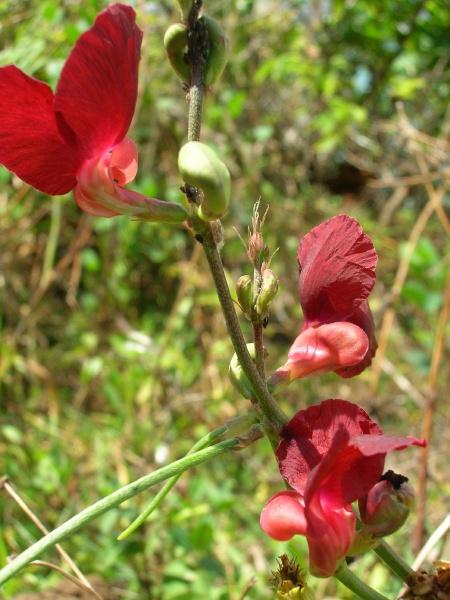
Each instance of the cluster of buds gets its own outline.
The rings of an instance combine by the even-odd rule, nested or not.
[[[263,262],[260,277],[260,285],[256,288],[256,283],[253,278],[248,275],[244,275],[239,278],[236,284],[236,292],[238,301],[243,312],[251,321],[264,321],[267,317],[270,306],[278,291],[279,284],[278,279],[271,269]]]

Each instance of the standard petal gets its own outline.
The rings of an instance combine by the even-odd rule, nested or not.
[[[346,320],[368,297],[375,283],[375,269],[377,261],[377,255],[371,240],[363,231],[357,221],[346,215],[338,215],[312,229],[301,241],[298,250],[298,257],[300,269],[299,288],[301,302],[307,322],[329,322],[335,320]]]
[[[286,379],[290,381],[314,374],[340,370],[344,368],[354,368],[363,362],[369,350],[369,340],[365,332],[358,326],[348,322],[336,322],[316,327],[307,328],[297,337],[289,351],[287,363],[275,372],[270,381],[275,384]]]
[[[330,399],[298,412],[282,430],[280,443],[277,449],[276,454],[281,474],[288,483],[300,493],[304,493],[309,474],[329,451],[335,441],[335,436],[338,431],[344,430],[349,437],[371,435],[374,436],[381,435],[382,431],[363,409],[352,403],[338,399]]]
[[[261,527],[265,533],[274,539],[281,541],[288,540],[297,534],[301,535],[305,535],[306,531],[306,523],[304,515],[304,506],[302,496],[292,491],[284,491],[276,494],[269,500],[261,512],[260,523]]]
[[[137,94],[138,70],[142,33],[135,23],[135,13],[132,8],[121,4],[113,4],[97,16],[94,26],[79,38],[62,71],[55,95],[54,107],[61,132],[68,141],[76,140],[85,159],[98,156],[121,141],[125,137],[133,116]]]
[[[75,175],[79,165],[79,161],[76,150],[65,142],[60,136],[53,111],[53,91],[45,84],[28,76],[15,66],[0,67],[0,163],[13,172],[24,181],[42,192],[52,195],[65,194],[76,186]]]

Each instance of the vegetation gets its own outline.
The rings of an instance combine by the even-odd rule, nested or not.
[[[297,292],[296,248],[299,237],[321,221],[342,211],[356,217],[373,239],[379,255],[377,287],[371,297],[380,346],[375,363],[357,379],[345,380],[332,375],[292,383],[281,403],[287,413],[335,395],[362,404],[387,432],[421,436],[431,418],[433,426],[428,458],[426,512],[421,498],[420,463],[413,452],[390,456],[390,465],[408,476],[419,493],[418,511],[390,541],[410,563],[421,545],[444,518],[450,494],[447,458],[450,448],[445,432],[450,374],[450,326],[445,317],[450,302],[449,91],[450,7],[438,0],[328,2],[293,0],[207,0],[208,12],[222,22],[230,37],[232,53],[223,77],[206,102],[203,138],[219,149],[232,174],[232,202],[225,220],[224,261],[230,283],[251,270],[239,234],[245,238],[255,200],[269,206],[265,233],[271,249],[279,248],[271,264],[281,283],[265,335],[270,372],[282,364],[302,321]],[[186,454],[196,440],[248,408],[229,383],[227,370],[233,352],[201,249],[186,230],[118,219],[91,218],[80,212],[71,195],[50,199],[0,169],[0,452],[3,473],[47,528],[53,528],[84,507],[130,481]],[[288,543],[274,543],[259,529],[259,514],[266,500],[280,487],[280,477],[267,439],[248,449],[215,459],[184,475],[153,517],[124,542],[115,540],[157,492],[150,490],[107,513],[65,542],[63,546],[84,573],[96,575],[107,588],[105,598],[229,600],[273,597],[268,582],[279,555],[287,552],[305,566],[306,544],[299,537]],[[132,136],[139,145],[140,165],[136,188],[144,194],[177,202],[182,197],[176,159],[186,131],[186,95],[165,57],[163,33],[178,18],[175,1],[134,2],[144,39],[138,105]],[[0,1],[0,65],[13,64],[54,86],[70,47],[107,3],[94,0],[75,2]],[[0,564],[35,541],[41,533],[7,492],[1,494]],[[3,587],[5,599],[53,588],[61,575],[42,566],[31,566]],[[354,565],[366,581],[393,599],[400,586],[370,553]],[[333,580],[310,579],[318,598],[353,598]],[[444,553],[439,543],[429,560]],[[43,560],[59,561],[55,552]]]

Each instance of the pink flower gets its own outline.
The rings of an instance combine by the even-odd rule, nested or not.
[[[289,350],[287,362],[272,375],[272,383],[287,381],[322,372],[333,371],[343,377],[352,377],[363,371],[371,362],[377,347],[373,331],[374,326],[367,299],[374,286],[377,255],[371,240],[363,231],[357,221],[346,215],[340,215],[330,219],[311,230],[301,241],[298,248],[300,300],[305,318],[302,330]]]
[[[138,70],[142,33],[135,23],[135,13],[132,8],[121,4],[113,4],[98,15],[93,26],[80,37],[64,65],[55,93],[44,83],[30,77],[14,66],[0,67],[0,162],[19,177],[37,189],[49,195],[61,195],[73,190],[79,207],[89,213],[100,216],[127,214],[153,220],[154,213],[164,212],[166,203],[148,198],[122,187],[134,179],[137,171],[137,150],[135,144],[126,137],[134,112],[137,94]]]
[[[410,445],[424,446],[425,442],[415,438],[386,436],[364,411],[356,405],[342,400],[332,399],[298,412],[284,428],[276,454],[281,474],[293,490],[279,492],[268,501],[261,514],[261,527],[268,535],[277,540],[286,540],[297,534],[307,537],[311,573],[324,577],[331,576],[350,548],[355,535],[356,518],[351,505],[354,501],[364,498],[382,475],[386,453],[393,450],[401,450]]]

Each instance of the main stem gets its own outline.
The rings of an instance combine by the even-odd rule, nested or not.
[[[247,349],[246,343],[242,333],[225,276],[223,266],[216,242],[212,225],[193,217],[193,226],[201,237],[204,250],[215,285],[230,338],[242,368],[253,388],[260,409],[272,430],[271,439],[275,441],[281,428],[288,420],[286,416],[268,391],[266,383],[259,373]],[[202,50],[208,42],[201,39],[201,34],[196,29],[197,21],[189,19],[191,45],[188,53],[190,58],[192,74],[189,96],[188,129],[188,141],[199,141],[200,137],[204,94],[203,74],[205,59]],[[220,229],[220,221],[216,226]]]
[[[160,483],[184,471],[211,459],[231,449],[239,444],[239,438],[234,438],[220,443],[178,460],[119,489],[88,507],[52,531],[15,558],[0,571],[0,586],[48,549],[54,546],[79,529],[104,513],[152,486]]]

